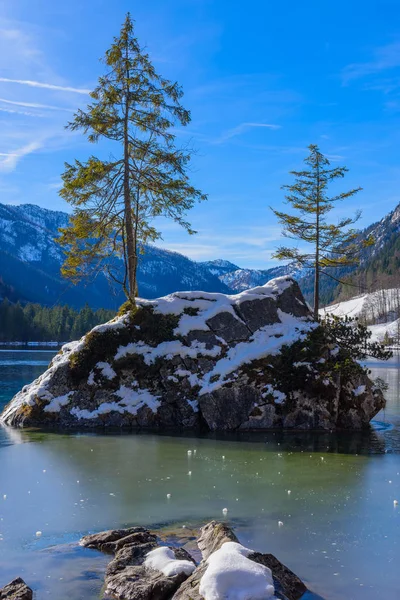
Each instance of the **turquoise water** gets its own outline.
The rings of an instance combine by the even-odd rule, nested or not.
[[[396,600],[400,598],[399,561],[400,507],[394,507],[393,500],[400,500],[400,392],[399,361],[397,357],[385,364],[370,364],[374,375],[383,377],[390,385],[387,410],[376,417],[373,431],[360,435],[309,434],[272,434],[204,437],[110,433],[106,434],[63,434],[0,429],[0,586],[19,574],[36,590],[38,600],[48,597],[93,600],[100,597],[103,573],[107,559],[96,552],[79,548],[76,541],[87,532],[132,524],[194,526],[212,518],[223,519],[222,508],[228,508],[227,521],[234,526],[242,542],[258,550],[273,553],[297,573],[317,593],[327,600]],[[8,401],[15,392],[45,369],[53,353],[48,351],[1,351],[0,356],[0,405]]]

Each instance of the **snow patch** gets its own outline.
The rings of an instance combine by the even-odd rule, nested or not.
[[[116,373],[109,363],[105,362],[101,362],[97,363],[95,368],[99,369],[102,375],[106,378],[110,380],[114,379],[116,377]]]
[[[68,404],[69,400],[71,396],[74,392],[71,391],[66,394],[65,395],[53,398],[49,404],[44,408],[44,412],[59,412],[61,408],[67,404]]]
[[[270,569],[247,558],[253,551],[235,542],[225,542],[220,549],[210,555],[207,560],[207,568],[200,581],[199,591],[204,600],[263,600],[275,598],[275,593],[272,574]]]
[[[289,314],[285,313],[278,309],[278,316],[281,322],[261,328],[254,333],[248,341],[238,343],[233,347],[229,349],[225,357],[220,359],[215,365],[212,371],[208,372],[204,378],[203,386],[199,395],[212,392],[223,384],[223,378],[240,368],[243,365],[270,355],[277,355],[284,344],[290,345],[296,341],[304,339],[311,330],[318,326],[317,322],[310,321],[305,318],[299,318]],[[217,375],[221,376],[219,380],[213,383],[209,381]]]
[[[194,412],[199,412],[199,405],[197,400],[193,400],[187,399],[187,403],[190,405]]]
[[[280,404],[284,402],[286,399],[286,394],[278,390],[274,389],[274,387],[270,384],[268,384],[264,389],[263,394],[262,392],[262,397],[265,398],[266,396],[271,394],[274,398],[276,404]]]
[[[101,404],[97,409],[90,411],[86,409],[80,409],[76,407],[71,409],[70,414],[79,419],[94,419],[103,414],[107,414],[111,412],[117,412],[121,414],[126,413],[136,415],[139,409],[146,406],[155,413],[160,405],[159,397],[152,395],[148,389],[139,389],[135,390],[122,385],[114,394],[120,397],[123,402],[106,402]]]
[[[117,360],[131,354],[142,355],[146,364],[150,365],[154,363],[156,359],[162,357],[169,360],[175,356],[195,358],[199,355],[214,357],[221,353],[221,349],[218,345],[210,349],[206,349],[206,344],[202,342],[193,341],[190,346],[186,346],[179,340],[173,340],[160,343],[158,346],[154,347],[148,345],[143,342],[131,343],[126,346],[120,346],[115,356],[115,360]]]
[[[366,387],[365,385],[361,385],[354,389],[353,392],[354,396],[357,396],[355,397],[362,395],[364,392],[365,394]]]
[[[147,554],[143,565],[147,568],[162,572],[166,577],[172,577],[183,573],[190,576],[197,566],[192,562],[187,560],[177,560],[173,551],[168,547],[160,547],[151,551]]]

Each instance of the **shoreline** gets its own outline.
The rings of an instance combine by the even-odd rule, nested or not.
[[[8,342],[0,341],[0,347],[18,347],[22,346],[27,347],[39,347],[43,346],[48,347],[56,347],[61,346],[69,342],[61,341],[12,341]]]

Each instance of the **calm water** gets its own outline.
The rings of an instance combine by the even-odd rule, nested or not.
[[[195,526],[210,518],[222,518],[222,508],[228,507],[228,521],[234,525],[242,542],[256,549],[273,553],[296,572],[318,594],[329,600],[398,600],[400,596],[400,507],[394,507],[393,501],[400,498],[400,365],[398,357],[385,364],[371,363],[374,377],[379,375],[389,383],[388,408],[376,418],[373,432],[361,435],[265,435],[223,439],[145,435],[62,434],[20,431],[0,429],[0,586],[19,574],[37,591],[36,599],[53,598],[75,600],[100,598],[103,573],[107,559],[96,552],[79,548],[76,543],[84,533],[133,524]],[[44,370],[54,353],[47,351],[14,351],[0,351],[0,406],[8,401],[14,393]]]

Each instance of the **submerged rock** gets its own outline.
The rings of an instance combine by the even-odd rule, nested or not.
[[[109,531],[85,537],[81,541],[82,545],[108,552],[109,548],[104,546],[110,543],[116,544],[115,556],[107,568],[105,580],[105,593],[118,600],[201,600],[207,597],[228,598],[241,592],[249,595],[257,590],[265,593],[262,597],[283,600],[299,600],[308,589],[297,576],[271,554],[258,553],[241,546],[233,531],[225,524],[213,521],[201,528],[197,543],[202,555],[202,559],[198,566],[189,553],[183,548],[160,546],[161,541],[154,533],[141,529],[136,533],[132,533],[132,529]],[[131,540],[134,535],[142,536],[142,539]]]
[[[232,296],[199,292],[182,292],[152,301],[139,300],[137,310],[95,328],[79,341],[65,345],[44,374],[17,394],[3,412],[1,421],[12,426],[76,427],[124,427],[136,429],[203,428],[214,431],[282,428],[297,429],[329,429],[344,428],[359,429],[365,426],[384,405],[383,396],[356,364],[343,359],[346,369],[341,368],[341,349],[334,345],[316,343],[319,325],[315,322],[296,282],[288,277],[280,277],[263,286]]]
[[[17,578],[0,590],[0,600],[32,600],[33,596],[32,590],[25,583],[22,578]]]

